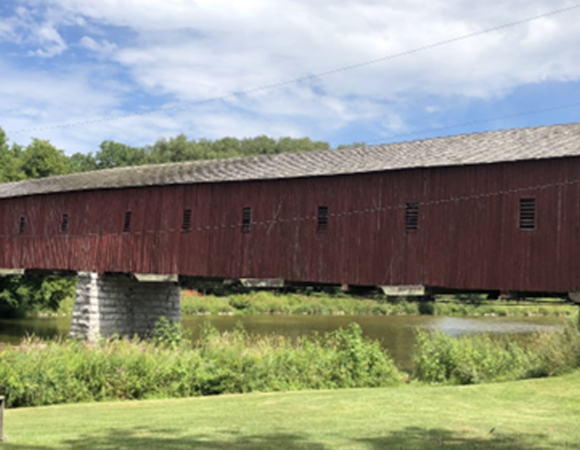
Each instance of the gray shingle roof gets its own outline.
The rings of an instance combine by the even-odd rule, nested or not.
[[[416,168],[467,165],[576,156],[580,156],[580,123],[488,132],[349,149],[294,153],[233,159],[202,161],[119,168],[11,183],[0,184],[0,198],[71,191],[159,185],[293,178],[361,173]]]

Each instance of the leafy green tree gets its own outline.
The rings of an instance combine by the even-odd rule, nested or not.
[[[76,283],[76,277],[66,277],[50,276],[46,277],[32,276],[10,276],[8,277],[0,277],[0,314],[4,317],[23,317],[28,313],[43,310],[57,310],[60,302],[66,298],[74,295]]]
[[[128,166],[133,166],[145,164],[147,163],[145,149],[130,146],[109,140],[101,142],[100,149],[95,156],[97,169],[103,169]]]
[[[258,136],[256,137],[243,139],[240,143],[238,152],[241,156],[260,155],[266,155],[276,153],[276,140],[265,136]]]
[[[211,146],[211,153],[210,158],[226,158],[240,156],[242,155],[240,142],[237,138],[229,137],[225,137],[214,142]]]
[[[98,169],[96,158],[94,157],[92,153],[85,154],[79,153],[75,153],[69,157],[69,164],[71,173],[92,171]]]
[[[10,147],[8,144],[8,139],[4,131],[0,127],[0,182],[20,181],[26,177],[22,169],[21,153],[22,153],[21,147],[15,144]]]
[[[197,143],[194,141],[188,141],[187,137],[183,134],[176,136],[178,137],[167,139],[163,138],[158,140],[152,147],[146,147],[147,157],[147,161],[152,164],[161,163],[180,162],[200,159],[200,156]]]
[[[27,146],[21,155],[22,168],[27,178],[41,178],[58,175],[68,174],[70,171],[69,161],[63,151],[58,149],[48,142],[50,141],[33,138],[32,143]]]
[[[354,142],[351,144],[342,144],[337,147],[337,149],[343,149],[356,148],[365,147],[367,143],[363,142]]]

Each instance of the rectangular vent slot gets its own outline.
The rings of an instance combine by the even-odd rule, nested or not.
[[[535,198],[521,198],[520,201],[520,210],[519,225],[520,229],[527,230],[532,230],[536,228],[536,211]]]
[[[68,213],[64,213],[62,216],[61,225],[61,231],[62,233],[66,233],[68,231],[69,223],[69,215]]]
[[[243,233],[249,233],[251,229],[251,208],[249,207],[244,207],[242,211],[242,226],[241,228]]]
[[[26,218],[23,216],[21,216],[19,222],[19,228],[18,230],[19,234],[24,234],[24,233],[26,229]]]
[[[183,231],[190,231],[191,229],[192,210],[190,209],[184,209],[183,213],[182,230]]]
[[[405,222],[405,226],[407,230],[414,230],[418,229],[419,219],[419,204],[415,202],[413,203],[407,203],[406,206]]]
[[[130,210],[125,212],[124,220],[123,231],[124,232],[126,233],[131,231],[132,212]]]
[[[328,228],[328,207],[326,206],[319,206],[318,210],[317,225],[317,231],[320,232],[326,232]]]

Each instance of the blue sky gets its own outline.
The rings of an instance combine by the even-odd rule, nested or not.
[[[316,0],[118,0],[3,0],[0,4],[0,124],[12,142],[26,145],[32,137],[47,139],[67,153],[96,151],[103,140],[114,140],[135,145],[152,144],[158,139],[184,133],[190,138],[252,137],[257,135],[307,137],[330,142],[333,146],[355,142],[377,143],[498,129],[580,121],[580,106],[560,108],[580,101],[580,8],[437,47],[325,76],[246,93],[250,90],[385,57],[575,5],[572,1],[523,0],[476,2],[465,0]],[[524,113],[558,107],[555,111],[533,114]]]

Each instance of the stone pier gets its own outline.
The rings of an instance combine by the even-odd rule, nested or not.
[[[156,277],[151,277],[144,281],[139,281],[132,276],[127,274],[101,275],[93,272],[79,272],[78,281],[70,331],[70,336],[90,340],[117,335],[146,335],[152,331],[157,320],[162,316],[172,321],[181,321],[180,288],[176,282],[168,281],[153,281]]]

